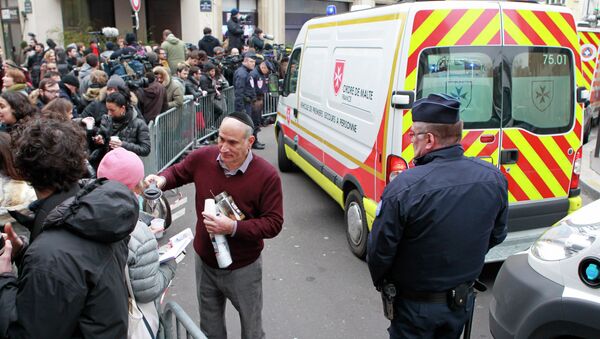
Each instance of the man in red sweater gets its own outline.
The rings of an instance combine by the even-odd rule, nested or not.
[[[243,338],[265,338],[262,326],[262,260],[260,255],[264,245],[263,239],[275,237],[281,230],[283,222],[283,211],[281,181],[275,168],[265,160],[250,151],[254,141],[252,121],[246,113],[233,113],[224,119],[219,129],[218,145],[201,148],[193,152],[181,162],[165,170],[159,175],[149,175],[146,179],[146,185],[154,181],[161,189],[170,189],[194,182],[196,191],[196,208],[197,220],[194,247],[196,254],[196,269],[197,289],[202,331],[210,338],[227,338],[224,315],[227,298],[239,312]],[[218,216],[202,213],[204,200],[225,191],[229,193],[246,218],[236,221],[223,214]],[[219,269],[209,234],[221,234],[226,235],[233,263],[225,269]]]

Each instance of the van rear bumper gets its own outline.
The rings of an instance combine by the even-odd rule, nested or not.
[[[508,235],[505,241],[491,249],[487,254],[485,259],[486,263],[491,262],[501,261],[513,254],[527,250],[540,235],[548,228],[574,210],[576,206],[581,207],[581,196],[575,196],[577,197],[552,199],[509,205]]]
[[[509,215],[508,228],[509,232],[513,232],[551,226],[568,214],[570,205],[569,198],[565,197],[565,198],[550,199],[539,201],[534,201],[521,204],[513,204],[509,206]]]

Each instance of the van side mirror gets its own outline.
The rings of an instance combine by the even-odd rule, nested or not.
[[[585,88],[586,87],[581,86],[577,88],[577,102],[580,103],[584,103],[585,101],[590,99],[590,91]]]
[[[414,92],[412,91],[394,91],[393,93],[392,91],[391,103],[392,107],[396,108],[397,109],[411,109],[414,102]]]

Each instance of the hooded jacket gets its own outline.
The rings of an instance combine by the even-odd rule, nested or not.
[[[137,222],[138,216],[138,203],[133,193],[125,186],[117,182],[102,179],[94,181],[80,190],[74,185],[70,195],[65,200],[53,199],[54,195],[40,202],[44,209],[50,211],[43,224],[42,232],[25,250],[18,279],[10,273],[0,275],[0,306],[3,310],[0,314],[0,335],[12,338],[125,338],[127,334],[128,315],[127,290],[124,278],[124,269],[128,254],[127,241]]]
[[[161,72],[164,79],[162,85],[165,87],[167,96],[167,104],[169,109],[175,107],[182,107],[184,100],[184,87],[177,82],[178,81],[173,81],[172,76],[171,77],[165,69],[155,68],[155,71]]]
[[[167,54],[167,58],[171,72],[175,72],[177,68],[178,63],[182,63],[185,62],[185,57],[186,51],[185,44],[181,40],[177,38],[172,34],[170,34],[165,41],[161,44],[161,48],[164,49]]]
[[[214,48],[218,46],[222,46],[219,40],[213,36],[209,34],[210,35],[204,35],[204,37],[198,42],[198,46],[199,50],[202,50],[206,52],[209,57],[213,57],[214,55]]]

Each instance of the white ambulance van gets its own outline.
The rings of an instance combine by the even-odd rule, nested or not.
[[[368,232],[374,219],[376,206],[386,185],[395,175],[411,166],[414,155],[408,132],[411,126],[411,106],[414,101],[431,93],[445,93],[461,98],[461,119],[465,122],[463,142],[466,155],[481,158],[498,166],[508,179],[510,207],[509,238],[488,255],[487,261],[500,260],[515,252],[526,249],[544,229],[581,206],[579,183],[583,102],[586,96],[581,75],[579,45],[574,19],[568,8],[526,2],[468,1],[432,1],[405,3],[310,20],[304,24],[294,45],[278,105],[276,127],[279,167],[283,172],[299,167],[330,195],[345,211],[348,242],[353,253],[361,258],[365,254]]]

